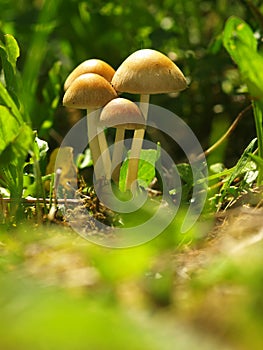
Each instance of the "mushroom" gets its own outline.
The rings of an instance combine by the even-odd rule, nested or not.
[[[181,71],[172,60],[160,52],[150,49],[143,49],[135,52],[125,59],[125,60],[116,71],[112,80],[112,84],[117,92],[123,92],[135,94],[140,94],[140,107],[146,122],[148,113],[149,97],[150,94],[155,94],[177,92],[183,90],[187,87],[186,79]],[[127,187],[131,186],[132,182],[136,180],[138,171],[139,158],[145,131],[145,129],[140,129],[135,131],[130,156],[127,178]]]
[[[73,81],[79,76],[83,74],[90,73],[94,73],[103,76],[106,80],[111,81],[115,71],[109,64],[99,59],[90,59],[83,62],[76,67],[69,75],[66,80],[64,84],[64,90],[66,91]]]
[[[87,116],[88,134],[89,144],[93,161],[98,159],[100,155],[99,146],[95,137],[97,134],[97,121],[99,117],[100,110],[98,109],[105,105],[111,100],[117,97],[117,93],[108,81],[100,75],[93,73],[86,73],[88,74],[83,74],[76,78],[70,85],[66,91],[63,100],[63,105],[67,107],[87,110]],[[105,152],[103,162],[105,174],[111,162],[109,152]],[[95,163],[94,166],[95,178],[98,180],[100,172],[95,170]]]
[[[69,75],[66,80],[64,84],[64,90],[66,91],[72,83],[76,78],[83,74],[90,73],[98,74],[110,82],[115,72],[115,70],[107,63],[99,59],[88,59],[83,62],[76,67]],[[95,124],[94,129],[95,135],[90,147],[93,154],[93,159],[94,169],[98,159],[100,155],[98,140],[95,130]],[[103,133],[101,136],[102,139],[104,136],[104,143],[107,141]]]
[[[112,178],[116,183],[119,179],[119,174],[120,166],[122,159],[123,147],[123,143],[125,135],[125,130],[139,130],[145,128],[145,121],[143,116],[138,106],[133,102],[127,99],[123,98],[117,98],[110,101],[102,110],[100,117],[100,122],[103,126],[116,128],[116,131],[114,147],[112,158]],[[101,151],[104,151],[101,146]]]

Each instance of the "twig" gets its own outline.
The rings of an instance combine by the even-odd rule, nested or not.
[[[23,198],[21,199],[21,203],[26,204],[34,204],[38,202],[41,203],[47,202],[48,203],[53,202],[53,199],[46,198],[48,199],[40,198],[29,197],[27,198]],[[56,200],[58,204],[67,204],[65,203],[72,204],[77,204],[83,201],[86,197],[82,199],[73,198],[69,199],[58,199]],[[7,204],[15,201],[15,199],[5,198],[0,198],[0,204]],[[90,199],[90,197],[87,198]]]
[[[202,159],[204,155],[207,156],[212,152],[225,141],[225,140],[234,130],[241,119],[245,114],[246,112],[252,108],[252,105],[249,105],[241,111],[235,119],[228,129],[222,136],[222,137],[217,140],[214,144],[201,154],[197,156],[197,160],[198,160]]]

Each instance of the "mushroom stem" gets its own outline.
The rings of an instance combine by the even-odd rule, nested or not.
[[[139,164],[140,156],[140,152],[142,148],[143,141],[145,132],[145,129],[137,129],[139,130],[135,130],[132,143],[129,160],[127,173],[126,184],[126,190],[131,190],[132,184],[133,182],[137,180]],[[149,94],[143,94],[140,98],[140,108],[144,117],[146,123],[147,120],[149,104],[149,100],[150,96]]]
[[[98,135],[98,143],[100,151],[102,164],[103,165],[105,178],[106,180],[110,180],[111,178],[111,160],[110,153],[108,147],[107,141],[105,136],[104,129],[100,127],[99,126]],[[101,168],[99,167],[96,172],[99,173],[101,173]],[[98,163],[101,167],[101,163],[99,162]]]
[[[112,170],[111,168],[112,173],[112,177],[113,181],[117,183],[119,180],[119,175],[121,166],[123,151],[123,143],[125,135],[125,129],[123,128],[117,128],[116,131],[114,146],[112,158]]]
[[[105,134],[103,129],[99,129],[98,120],[99,122],[100,108],[95,110],[87,110],[87,117],[88,135],[89,145],[93,162],[95,178],[97,180],[104,174],[106,179],[109,180],[111,179],[111,159]],[[100,161],[97,160],[101,157]]]
[[[89,145],[93,162],[94,172],[96,180],[98,180],[101,173],[100,169],[99,169],[95,167],[98,160],[101,154],[100,153],[100,149],[97,132],[97,129],[99,114],[100,113],[99,109],[89,109],[91,110],[87,110],[87,121],[88,137]]]

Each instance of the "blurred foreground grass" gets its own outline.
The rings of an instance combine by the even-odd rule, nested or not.
[[[156,239],[139,247],[119,250],[109,249],[93,245],[65,227],[53,225],[39,226],[27,223],[11,229],[1,231],[0,252],[0,300],[1,316],[0,339],[1,349],[145,349],[187,349],[191,348],[214,349],[261,349],[263,344],[261,333],[263,321],[262,311],[263,273],[262,243],[263,233],[260,227],[261,209],[244,212],[234,212],[228,217],[221,218],[215,228],[211,231],[211,223],[197,224],[191,235],[203,232],[202,237],[197,240],[180,245],[170,236],[175,234],[175,227],[170,228]]]

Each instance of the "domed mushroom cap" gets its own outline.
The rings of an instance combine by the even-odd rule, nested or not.
[[[63,100],[63,105],[67,107],[79,109],[94,109],[101,108],[111,100],[117,97],[117,93],[112,86],[106,79],[101,76],[97,74],[91,73],[81,75],[75,79],[66,91]]]
[[[186,80],[183,74],[173,61],[163,54],[155,50],[149,49],[143,49],[135,52],[128,57],[120,66],[115,73],[112,80],[112,84],[116,91],[121,92],[125,92],[137,94],[150,94],[169,93],[184,90],[187,86]]]
[[[69,75],[66,80],[64,84],[64,90],[66,91],[73,81],[79,76],[83,74],[90,73],[94,73],[100,75],[110,82],[112,79],[115,72],[115,70],[107,63],[99,59],[90,59],[83,62],[76,67]]]
[[[141,129],[145,128],[145,121],[143,116],[138,106],[133,102],[124,98],[116,98],[108,103],[102,110],[100,117],[100,123],[107,127],[111,127],[127,129],[133,130],[137,129]]]

